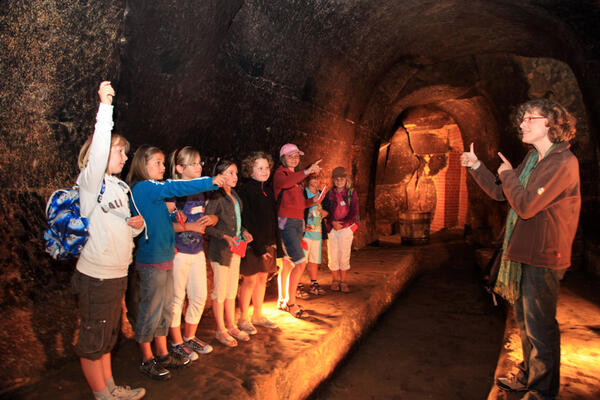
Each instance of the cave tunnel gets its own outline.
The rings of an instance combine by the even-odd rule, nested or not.
[[[267,150],[277,159],[280,145],[294,141],[305,153],[305,165],[321,158],[326,182],[334,166],[346,166],[359,195],[362,229],[358,232],[353,246],[360,248],[398,231],[398,215],[408,210],[411,202],[431,212],[431,231],[467,227],[480,245],[488,245],[503,227],[505,207],[487,198],[460,166],[458,156],[473,142],[480,158],[493,170],[501,163],[496,154],[500,150],[516,165],[528,151],[519,141],[509,118],[517,105],[529,99],[547,97],[562,103],[577,119],[577,135],[571,146],[580,163],[583,207],[578,235],[580,267],[599,275],[598,252],[600,85],[600,6],[597,1],[536,0],[476,1],[438,0],[377,2],[369,0],[295,2],[291,1],[229,0],[206,2],[143,0],[66,2],[50,1],[9,1],[2,5],[0,99],[3,235],[1,248],[3,307],[22,307],[50,296],[67,296],[71,266],[57,265],[43,254],[41,235],[45,223],[42,209],[49,194],[57,188],[70,186],[77,174],[75,159],[80,146],[93,129],[99,80],[111,80],[116,88],[115,129],[129,138],[133,149],[146,142],[169,152],[186,144],[197,147],[209,166],[219,157],[242,158],[252,150]],[[48,335],[72,328],[64,319]],[[68,356],[59,351],[51,357],[59,360]]]

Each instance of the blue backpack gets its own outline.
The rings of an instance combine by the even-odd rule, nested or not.
[[[78,258],[89,236],[89,219],[81,216],[80,208],[79,191],[78,185],[71,189],[59,189],[52,194],[49,199],[46,208],[46,214],[48,227],[44,232],[44,239],[46,243],[46,252],[50,254],[56,260],[65,259]],[[98,203],[100,203],[105,189],[104,180],[98,198]]]

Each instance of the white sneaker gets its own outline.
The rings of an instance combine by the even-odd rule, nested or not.
[[[147,391],[143,388],[132,388],[128,386],[115,386],[111,393],[115,399],[124,400],[137,400],[143,398]]]
[[[251,335],[257,334],[257,330],[253,324],[249,320],[245,320],[241,319],[238,322],[238,328],[247,333]]]

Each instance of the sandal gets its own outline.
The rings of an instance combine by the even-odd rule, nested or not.
[[[340,291],[340,281],[338,280],[333,280],[331,284],[330,290],[331,289],[333,291]]]
[[[285,300],[282,299],[277,301],[277,309],[285,311],[286,309],[286,304]]]
[[[343,281],[342,281],[339,283],[340,287],[340,291],[344,293],[349,293],[350,291],[349,287],[347,283]]]
[[[248,333],[241,330],[236,326],[232,327],[234,328],[228,330],[229,335],[230,335],[236,339],[241,341],[245,341],[246,342],[250,340],[250,337]]]
[[[299,319],[301,319],[302,318],[305,311],[300,305],[294,304],[286,304],[284,310],[288,312],[293,316]]]
[[[227,330],[222,330],[224,331],[217,331],[216,334],[216,339],[223,344],[228,347],[236,347],[238,344],[236,340],[231,336]]]

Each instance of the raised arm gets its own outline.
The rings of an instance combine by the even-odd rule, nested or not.
[[[115,94],[114,90],[109,81],[105,81],[100,84],[98,92],[100,103],[96,119],[95,129],[89,149],[89,154],[87,163],[80,173],[77,180],[80,190],[80,196],[81,212],[83,216],[89,216],[97,203],[97,199],[101,189],[109,158],[111,143],[111,133],[113,126],[112,116],[113,112],[112,100]]]

